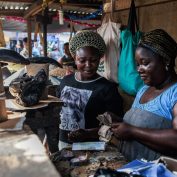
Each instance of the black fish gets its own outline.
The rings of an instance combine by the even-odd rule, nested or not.
[[[46,63],[52,64],[58,67],[61,67],[62,68],[61,64],[52,58],[48,57],[30,57],[28,58],[27,58],[30,62],[31,63],[45,64]]]
[[[29,60],[27,59],[26,59],[18,53],[15,51],[7,49],[1,48],[0,49],[0,62],[5,63],[11,63],[22,64],[26,65],[30,64]]]

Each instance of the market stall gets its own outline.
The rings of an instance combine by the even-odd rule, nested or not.
[[[131,92],[121,88],[121,83],[118,77],[124,72],[127,76],[128,66],[123,66],[121,71],[119,67],[124,47],[122,41],[122,31],[129,28],[129,24],[132,14],[129,10],[131,5],[131,0],[126,0],[86,1],[64,1],[46,0],[40,1],[24,0],[22,7],[19,1],[14,2],[8,1],[4,2],[0,1],[2,15],[6,16],[4,19],[18,23],[27,24],[29,57],[31,54],[31,42],[32,38],[31,33],[35,30],[35,36],[40,35],[44,50],[44,59],[37,58],[34,62],[32,57],[27,59],[32,66],[26,66],[27,74],[20,78],[22,80],[12,80],[5,82],[7,89],[9,86],[15,98],[6,100],[3,85],[3,80],[0,73],[0,123],[1,130],[0,134],[2,147],[6,138],[12,136],[8,131],[11,124],[15,129],[20,117],[17,118],[17,122],[9,118],[9,114],[15,114],[18,112],[25,112],[26,120],[25,124],[31,125],[31,130],[40,134],[39,138],[43,140],[50,139],[54,148],[52,150],[43,142],[46,147],[45,151],[50,152],[50,159],[62,176],[82,177],[93,176],[97,169],[102,168],[116,170],[129,162],[119,151],[120,147],[111,145],[104,142],[108,135],[110,142],[114,131],[116,139],[125,140],[122,144],[127,154],[131,153],[136,156],[146,153],[146,157],[152,157],[153,160],[161,155],[155,152],[153,157],[149,155],[149,145],[154,151],[161,146],[150,146],[161,138],[157,136],[156,141],[145,142],[139,136],[146,127],[145,123],[150,124],[144,116],[139,115],[144,127],[140,128],[132,127],[140,122],[132,122],[136,117],[133,111],[130,113],[126,114],[127,123],[123,124],[124,127],[116,133],[112,122],[104,129],[103,133],[107,136],[101,137],[100,141],[89,143],[86,136],[84,143],[73,144],[71,147],[58,151],[58,137],[59,113],[61,105],[64,113],[62,123],[63,132],[67,135],[73,131],[69,126],[75,130],[80,129],[83,122],[81,112],[85,117],[85,107],[89,99],[92,92],[101,88],[100,85],[89,88],[89,89],[84,86],[77,88],[80,83],[87,84],[94,78],[94,81],[100,78],[94,70],[88,69],[85,70],[86,74],[81,73],[74,75],[75,80],[66,81],[66,88],[62,85],[62,91],[59,96],[64,100],[65,104],[57,98],[46,93],[47,83],[49,73],[53,76],[58,76],[58,72],[61,72],[62,78],[66,73],[61,69],[58,70],[59,65],[55,68],[54,72],[49,71],[49,66],[46,67],[53,60],[47,57],[47,33],[58,28],[58,31],[70,30],[72,38],[78,29],[85,28],[100,34],[101,40],[95,33],[87,34],[82,43],[89,41],[84,47],[92,47],[87,54],[99,53],[100,54],[96,60],[102,58],[101,62],[93,63],[98,66],[101,75],[108,79],[103,82],[106,86],[109,86],[108,80],[117,84],[112,83],[114,90],[98,90],[99,99],[93,102],[95,105],[87,112],[91,115],[88,120],[96,118],[91,113],[106,107],[103,100],[111,97],[108,107],[110,105],[115,108],[114,111],[119,114],[118,118],[124,115],[120,99],[113,100],[118,97],[117,92],[117,85],[119,83],[119,91],[123,98],[124,102],[124,111],[127,111],[131,106],[135,96],[143,84],[137,70],[136,75],[140,82],[136,82],[134,86],[140,85]],[[176,13],[177,1],[165,0],[154,0],[149,1],[135,0],[133,8],[136,21],[136,30],[131,31],[133,34],[140,31],[144,32],[149,31],[155,28],[163,28],[177,40],[176,25],[175,17]],[[162,89],[165,84],[171,84],[175,81],[172,76],[166,77],[169,70],[170,62],[165,66],[159,62],[162,69]],[[133,146],[125,141],[131,138],[138,137],[134,143],[136,147],[143,146],[140,151],[135,153],[129,150]],[[37,100],[30,102],[24,98],[35,92],[37,95]],[[75,47],[82,40],[80,39],[73,42],[71,50],[74,56],[76,51]],[[144,135],[148,136],[154,128],[161,128],[157,120],[154,124],[150,125],[151,131]],[[171,122],[168,120],[162,122],[162,128],[171,128]],[[95,41],[89,46],[87,46],[90,41],[89,35],[95,39],[99,38],[102,42]],[[133,62],[131,65],[136,70],[135,55],[135,49],[131,58]],[[16,134],[24,134],[21,138],[17,137],[18,141],[25,139],[28,133],[23,131]],[[158,32],[164,37],[164,31],[156,31],[152,34],[158,36]],[[45,70],[41,75],[39,65],[45,66]],[[70,84],[77,81],[76,88],[71,89]],[[137,130],[138,133],[130,135],[128,130]],[[128,80],[122,83],[131,86],[130,79],[128,75]],[[125,61],[125,56],[131,52],[125,51],[122,61]],[[16,133],[12,138],[12,142],[6,142],[11,145],[14,141]],[[99,120],[93,120],[90,124],[97,124]],[[47,137],[43,135],[43,130],[48,131]],[[41,92],[45,93],[45,99],[41,98]],[[33,82],[34,80],[38,82],[45,80],[42,84]],[[146,152],[143,151],[144,145],[147,145]],[[94,71],[95,73],[94,77],[89,77]],[[43,176],[52,175],[48,174],[43,175],[43,170],[40,171]],[[174,41],[170,39],[170,43],[175,45]],[[138,38],[135,45],[137,46],[140,38]],[[126,131],[119,135],[119,131],[125,131]],[[106,56],[102,56],[106,50]],[[69,118],[73,116],[73,122]],[[122,126],[118,124],[117,129]],[[35,174],[30,172],[29,176]],[[76,28],[81,25],[83,28]],[[68,109],[65,108],[68,102]],[[69,23],[70,28],[66,28]],[[6,132],[4,136],[1,132]],[[5,147],[9,146],[5,142]],[[16,154],[16,150],[11,154]],[[101,149],[98,148],[101,143]],[[151,118],[150,114],[147,118]],[[130,126],[129,121],[132,123]],[[15,11],[21,9],[21,11]],[[71,121],[71,124],[67,123]],[[7,160],[9,162],[9,156]]]

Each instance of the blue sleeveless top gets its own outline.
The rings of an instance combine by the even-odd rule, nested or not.
[[[141,104],[140,101],[141,98],[144,93],[149,87],[150,86],[146,86],[146,85],[141,88],[137,94],[133,104],[132,107],[133,108],[137,108],[148,111],[155,114],[163,117],[167,119],[172,120],[173,116],[172,115],[173,108],[174,106],[177,102],[177,83],[176,83],[170,87],[155,98],[154,99],[147,102],[148,103]]]

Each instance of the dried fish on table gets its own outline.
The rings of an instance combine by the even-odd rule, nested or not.
[[[10,84],[9,89],[10,93],[14,96],[17,104],[21,105],[26,107],[34,105],[38,103],[44,89],[46,85],[47,80],[47,76],[44,70],[42,69],[33,77],[34,76],[29,76],[26,74],[25,74],[21,77],[14,79]]]

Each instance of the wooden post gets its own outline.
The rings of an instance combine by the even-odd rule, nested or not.
[[[2,73],[1,66],[0,64],[0,122],[6,121],[7,119],[7,115],[5,103],[5,93],[3,83]]]
[[[42,34],[41,25],[42,24],[38,23],[39,31],[40,43],[43,47],[44,45],[44,39]]]
[[[48,12],[48,8],[47,6],[44,10],[43,19],[44,17],[43,24],[43,32],[44,46],[44,55],[46,58],[47,54],[47,21],[46,23],[45,18],[47,18]]]
[[[0,22],[0,47],[5,47],[6,45],[4,36],[2,24],[1,19]]]
[[[3,79],[2,75],[1,64],[0,65],[0,122],[6,121],[7,119],[7,115],[5,103],[5,93],[3,83]],[[5,47],[6,44],[5,43],[4,35],[2,27],[2,24],[0,20],[0,47]]]
[[[32,27],[31,26],[31,20],[29,17],[27,21],[27,25],[28,39],[28,45],[29,57],[33,56],[32,55],[32,49],[31,36]]]

